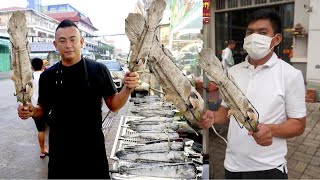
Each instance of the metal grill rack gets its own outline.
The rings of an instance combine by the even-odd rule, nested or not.
[[[112,149],[110,159],[114,160],[113,161],[112,168],[114,170],[118,170],[120,166],[127,166],[135,164],[138,164],[134,162],[124,161],[123,160],[119,161],[119,160],[115,155],[117,151],[123,150],[124,147],[128,145],[136,145],[142,143],[146,143],[154,140],[150,140],[141,138],[122,138],[120,137],[126,136],[137,133],[137,132],[134,131],[130,129],[128,129],[126,125],[128,121],[133,121],[141,119],[145,118],[144,117],[136,116],[121,116],[120,122]],[[121,174],[117,172],[112,172],[112,169],[111,172],[111,178],[114,179],[153,179],[157,180],[164,179],[172,179],[174,178],[156,177],[143,176],[131,175]],[[200,165],[198,166],[197,167],[198,173],[197,178],[201,180],[202,172],[202,166]],[[163,172],[164,174],[165,176],[165,172]]]

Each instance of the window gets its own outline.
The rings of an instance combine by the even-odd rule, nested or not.
[[[216,10],[225,9],[225,0],[217,0],[216,3],[216,9],[218,9]]]
[[[241,0],[240,2],[240,6],[248,6],[252,4],[252,0]]]
[[[228,0],[228,8],[236,8],[238,5],[238,1],[236,0]]]
[[[267,0],[255,0],[255,4],[265,4]]]

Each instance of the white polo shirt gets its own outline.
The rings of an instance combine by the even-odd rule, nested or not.
[[[232,52],[230,48],[226,47],[223,51],[222,56],[222,64],[223,66],[226,70],[230,68],[234,63]]]
[[[244,62],[230,68],[228,72],[233,76],[235,82],[257,110],[259,114],[259,122],[266,124],[278,124],[287,120],[287,118],[301,118],[306,116],[305,91],[305,87],[303,77],[301,72],[282,60],[279,60],[275,52],[273,56],[263,65],[255,67],[248,62],[248,55]],[[226,169],[232,172],[257,171],[273,169],[286,162],[285,157],[287,153],[287,146],[286,139],[273,137],[273,143],[269,146],[261,146],[256,143],[253,137],[248,135],[248,132],[245,128],[241,129],[232,115],[230,121],[228,135],[228,142],[224,164]],[[223,106],[227,107],[225,103],[222,103]]]
[[[35,105],[36,107],[37,103],[39,94],[38,93],[39,83],[39,79],[42,72],[43,71],[34,71],[33,74],[33,93],[31,99],[31,101],[34,107]]]

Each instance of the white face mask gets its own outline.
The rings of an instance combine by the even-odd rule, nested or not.
[[[259,60],[263,58],[269,54],[273,48],[274,46],[270,49],[270,45],[273,38],[263,35],[255,33],[252,34],[244,38],[244,43],[243,47],[247,52],[252,60]]]

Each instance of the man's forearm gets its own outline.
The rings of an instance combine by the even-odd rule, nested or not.
[[[36,120],[38,120],[42,118],[44,113],[43,110],[43,108],[39,105],[38,105],[34,107],[32,118]]]
[[[120,92],[115,95],[114,96],[110,101],[111,102],[107,103],[108,107],[111,111],[115,112],[122,108],[124,106],[128,99],[131,93],[131,89],[130,91],[125,85]]]
[[[274,137],[285,138],[290,138],[301,135],[304,132],[306,124],[306,117],[297,119],[292,118],[286,119],[288,120],[284,122],[279,124],[266,124],[271,130],[272,134]]]

